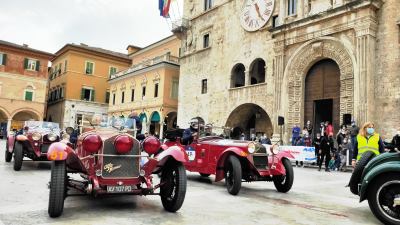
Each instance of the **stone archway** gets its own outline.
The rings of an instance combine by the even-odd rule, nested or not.
[[[260,135],[264,133],[271,137],[273,130],[272,123],[270,118],[266,111],[258,105],[251,103],[246,103],[239,106],[232,111],[229,116],[226,122],[226,127],[230,127],[232,130],[231,136],[234,140],[239,138],[238,133],[243,132],[248,140],[251,134]]]
[[[30,110],[21,110],[13,114],[12,119],[11,125],[11,129],[20,129],[23,127],[24,121],[33,120],[38,121],[43,119],[35,112]]]
[[[313,65],[317,62],[324,59],[331,59],[339,66],[340,74],[340,123],[342,123],[342,115],[348,113],[353,115],[357,111],[356,109],[358,101],[356,93],[358,92],[357,80],[354,79],[358,71],[355,71],[355,60],[354,55],[351,50],[343,43],[337,39],[329,37],[325,37],[310,41],[302,45],[292,56],[289,60],[284,73],[283,83],[282,88],[283,88],[281,104],[279,112],[287,118],[286,140],[289,138],[290,130],[294,124],[304,124],[304,105],[305,79],[308,72]]]

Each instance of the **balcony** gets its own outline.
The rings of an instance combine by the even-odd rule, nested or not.
[[[148,60],[146,60],[138,64],[132,66],[126,70],[122,71],[119,72],[110,76],[110,80],[118,78],[125,75],[130,74],[139,70],[147,68],[160,63],[165,62],[171,63],[179,65],[179,58],[171,55],[172,54],[168,53]]]
[[[272,94],[269,94],[268,87],[267,83],[262,83],[253,85],[242,86],[244,87],[230,88],[229,91],[229,99],[230,101],[234,101],[238,105],[244,102],[261,102],[268,101],[272,100]]]

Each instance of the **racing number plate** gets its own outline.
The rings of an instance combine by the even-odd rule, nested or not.
[[[107,193],[123,193],[132,192],[133,188],[134,190],[133,186],[107,186]]]
[[[196,157],[195,150],[195,149],[190,146],[186,146],[185,149],[189,159],[189,161],[191,161],[195,160],[195,155]]]

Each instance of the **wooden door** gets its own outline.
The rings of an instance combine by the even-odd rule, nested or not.
[[[308,119],[314,124],[319,121],[315,121],[316,113],[327,113],[332,115],[333,121],[331,121],[334,127],[335,132],[337,132],[340,126],[340,70],[337,64],[333,60],[328,59],[322,60],[313,65],[309,71],[305,80],[305,94],[304,117],[304,124]],[[322,110],[314,110],[314,101],[319,100],[323,100],[325,99],[332,99],[333,103],[332,109]]]

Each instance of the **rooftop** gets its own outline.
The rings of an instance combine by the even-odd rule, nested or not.
[[[54,55],[54,54],[47,52],[31,48],[26,44],[21,45],[17,44],[2,40],[0,40],[0,45],[8,46],[9,47],[16,48],[22,50],[34,52],[40,54],[47,55],[45,56],[53,57]]]
[[[58,56],[62,54],[68,47],[77,48],[93,52],[103,54],[110,56],[116,57],[124,59],[130,60],[130,59],[127,54],[122,53],[109,50],[98,47],[91,46],[82,43],[80,44],[68,43],[70,44],[67,44],[55,53],[56,56]]]

